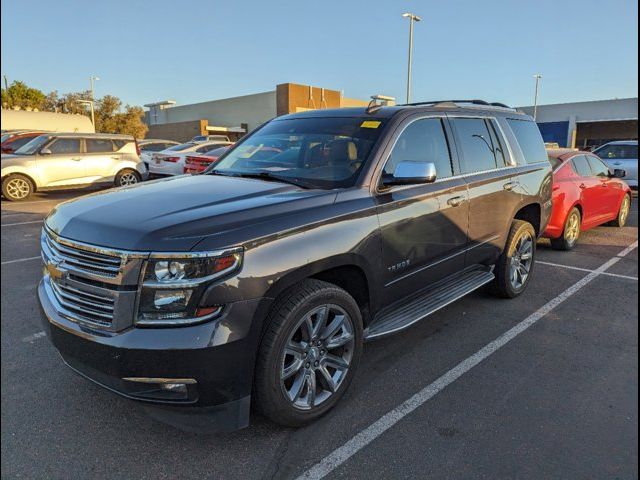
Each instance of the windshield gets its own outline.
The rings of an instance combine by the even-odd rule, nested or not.
[[[176,145],[166,149],[168,151],[182,151],[197,145],[198,144],[191,142],[190,142],[182,144]]]
[[[32,155],[36,153],[40,148],[50,140],[50,137],[46,135],[42,135],[37,137],[36,137],[15,151],[14,153],[18,155]]]
[[[383,120],[374,120],[370,118],[303,118],[272,121],[256,132],[227,154],[210,173],[244,176],[263,176],[299,184],[312,188],[343,188],[353,186],[383,128]]]

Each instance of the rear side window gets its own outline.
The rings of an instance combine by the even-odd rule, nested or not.
[[[50,151],[54,154],[73,154],[80,153],[80,139],[74,138],[59,138],[52,143],[48,147]]]
[[[114,145],[111,139],[94,139],[86,138],[85,141],[86,149],[87,153],[101,153],[114,152]]]
[[[608,145],[594,151],[600,158],[607,159],[638,159],[638,145]]]
[[[585,155],[580,155],[573,158],[572,162],[574,170],[577,174],[583,177],[588,177],[593,176],[589,163]]]
[[[401,133],[396,142],[384,169],[385,175],[393,175],[398,164],[403,161],[434,163],[436,167],[437,178],[445,178],[453,175],[451,160],[447,141],[441,119],[430,118],[417,120],[408,125],[406,129]]]
[[[141,151],[147,151],[156,152],[161,151],[173,145],[171,145],[163,143],[148,143],[150,144],[145,144],[140,146]]]
[[[483,118],[454,118],[452,122],[457,134],[460,148],[462,152],[462,167],[463,173],[472,173],[495,169],[498,165],[496,158],[496,151],[489,127]],[[504,166],[504,159],[502,161],[502,166]]]
[[[529,164],[547,161],[547,155],[543,140],[539,129],[536,123],[532,121],[524,120],[509,119],[507,120],[517,140],[524,155],[525,161]]]
[[[593,174],[599,177],[608,177],[610,172],[607,166],[605,166],[603,162],[596,158],[592,156],[587,156],[588,161],[591,167]]]

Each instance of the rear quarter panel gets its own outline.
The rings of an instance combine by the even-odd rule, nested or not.
[[[570,162],[565,162],[561,167],[554,172],[552,186],[552,201],[553,205],[551,217],[543,236],[549,238],[556,238],[560,237],[564,229],[564,225],[568,214],[574,206],[581,206],[580,201],[581,193],[576,182],[576,177],[571,166]]]

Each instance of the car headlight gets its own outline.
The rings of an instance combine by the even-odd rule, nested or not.
[[[222,305],[200,305],[201,296],[210,282],[236,272],[240,269],[242,262],[242,249],[238,248],[220,252],[185,254],[171,254],[153,253],[145,264],[142,287],[138,305],[137,325],[172,326],[192,324],[208,320],[221,313]]]

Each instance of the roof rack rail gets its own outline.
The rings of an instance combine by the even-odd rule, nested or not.
[[[403,104],[403,106],[416,106],[429,105],[452,104],[468,104],[484,106],[490,106],[511,109],[513,110],[514,108],[502,103],[498,102],[488,102],[483,100],[477,99],[459,99],[457,100],[445,100],[429,101]]]

